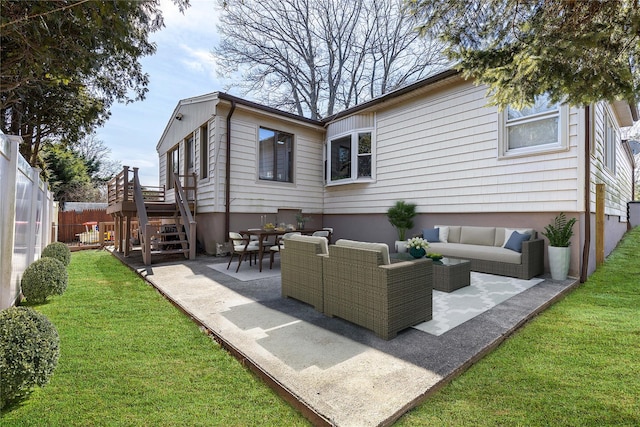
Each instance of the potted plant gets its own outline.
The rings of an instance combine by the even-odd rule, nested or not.
[[[565,280],[568,274],[570,259],[570,250],[571,238],[573,234],[572,228],[576,221],[575,217],[567,220],[565,213],[561,213],[555,217],[554,222],[546,226],[542,235],[548,238],[549,242],[548,252],[549,264],[553,280]]]
[[[407,203],[404,201],[397,201],[393,206],[388,209],[387,214],[388,219],[392,226],[397,229],[398,239],[395,244],[396,250],[398,252],[406,252],[406,232],[412,228],[413,228],[413,220],[416,215],[416,204],[412,203]]]
[[[308,217],[305,217],[301,212],[296,214],[296,220],[299,231],[305,228],[306,221],[307,222],[312,218]]]
[[[426,254],[426,250],[428,249],[429,245],[427,241],[420,237],[415,237],[407,240],[407,245],[410,255],[416,259],[424,257]]]

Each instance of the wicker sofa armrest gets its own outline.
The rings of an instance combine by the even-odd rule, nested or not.
[[[522,245],[522,262],[524,270],[524,278],[529,279],[544,273],[544,239],[533,239],[535,240],[524,241]]]

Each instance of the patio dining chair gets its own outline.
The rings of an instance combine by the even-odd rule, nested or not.
[[[229,262],[227,268],[228,270],[235,254],[238,256],[238,263],[236,273],[238,272],[241,264],[245,257],[245,256],[249,255],[249,261],[252,266],[252,255],[258,254],[259,248],[259,243],[256,241],[251,241],[248,236],[244,236],[239,233],[233,232],[229,232],[229,238],[232,243],[232,250]],[[247,242],[249,243],[247,246]]]
[[[288,239],[292,236],[297,234],[298,235],[302,234],[299,232],[288,232],[281,236],[276,240],[276,245],[271,246],[270,249],[270,269],[272,269],[275,254],[280,252],[284,247],[284,240]]]

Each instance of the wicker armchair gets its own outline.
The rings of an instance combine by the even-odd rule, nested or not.
[[[327,238],[299,235],[293,235],[286,241],[285,248],[280,249],[281,267],[281,293],[283,297],[290,297],[312,305],[318,312],[323,312],[324,299],[323,282],[323,259],[327,253]]]
[[[340,241],[329,247],[329,256],[324,258],[324,311],[326,315],[339,317],[374,331],[380,337],[387,340],[395,337],[399,331],[432,318],[432,290],[433,282],[432,261],[426,259],[385,264],[383,253],[379,251],[352,247],[339,246]]]

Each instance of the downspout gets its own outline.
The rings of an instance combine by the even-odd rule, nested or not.
[[[580,282],[583,283],[586,281],[588,273],[588,265],[590,253],[591,233],[590,190],[591,178],[590,167],[591,131],[591,115],[590,110],[591,108],[588,104],[585,108],[585,181],[585,190],[584,194],[585,211],[584,232],[585,236],[584,243],[580,278]]]
[[[226,119],[226,150],[225,173],[225,242],[229,241],[230,223],[230,190],[231,188],[230,183],[231,173],[230,169],[231,165],[231,117],[235,111],[236,105],[235,101],[231,99],[231,108]]]

